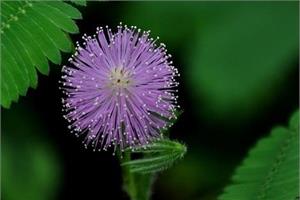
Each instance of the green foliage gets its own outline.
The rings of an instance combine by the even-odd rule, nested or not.
[[[36,88],[38,80],[36,70],[45,75],[49,74],[49,68],[48,59],[56,64],[61,64],[61,56],[60,51],[69,52],[73,51],[73,45],[67,33],[79,33],[78,27],[72,19],[81,19],[81,14],[76,8],[64,2],[57,1],[53,2],[41,1],[1,1],[1,17],[2,21],[1,28],[1,90],[1,105],[6,108],[10,107],[12,101],[17,102],[20,95],[25,96],[29,87]]]
[[[72,0],[70,1],[78,5],[82,6],[86,6],[86,0]]]
[[[137,173],[142,173],[144,174],[158,172],[166,169],[173,165],[173,163],[184,156],[186,152],[186,146],[178,142],[173,141],[166,139],[162,139],[164,140],[159,140],[152,143],[144,147],[139,147],[133,151],[136,153],[141,153],[145,156],[143,158],[129,161],[122,163],[122,166],[129,166],[130,172]]]
[[[23,105],[19,104],[8,110],[2,110],[1,147],[1,181],[2,199],[13,200],[27,199],[30,200],[47,200],[56,199],[57,191],[60,185],[60,176],[61,174],[59,160],[57,156],[56,151],[51,144],[48,138],[43,137],[46,128],[42,126],[40,121],[32,110],[28,109]]]
[[[155,173],[166,169],[173,165],[176,161],[180,159],[185,155],[186,151],[186,146],[178,142],[172,141],[168,139],[164,139],[162,140],[156,141],[144,147],[140,147],[136,148],[132,153],[131,150],[126,150],[124,154],[124,158],[121,165],[122,166],[124,182],[124,189],[130,197],[131,200],[146,200],[150,198],[151,192],[151,186],[155,178]],[[136,153],[140,155],[141,153],[143,157],[139,159],[131,160],[132,155]]]
[[[249,153],[248,157],[244,160],[242,165],[237,169],[232,179],[233,184],[225,188],[224,193],[219,198],[219,200],[230,200],[234,199],[245,200],[252,200],[256,199],[263,200],[280,200],[287,199],[292,200],[299,196],[299,118],[299,110],[291,117],[289,128],[279,127],[273,129],[270,136],[267,137],[260,140],[257,144]]]
[[[168,139],[164,139],[151,142],[149,145],[142,146],[132,149],[129,148],[124,151],[124,157],[121,161],[122,170],[123,178],[123,188],[129,196],[131,200],[146,200],[150,199],[151,193],[151,187],[156,175],[156,172],[158,172],[168,168],[174,164],[178,159],[183,157],[186,152],[186,146],[178,142],[172,141]],[[161,118],[166,121],[169,125],[173,125],[178,119],[183,112],[182,110],[176,110],[174,114],[176,117],[171,119]],[[169,136],[169,129],[165,129],[160,132],[167,137]],[[132,160],[132,155],[138,154],[143,157],[139,159]],[[162,117],[156,113],[151,113],[160,117]]]
[[[222,10],[228,11],[225,16],[218,14],[219,18],[208,26],[199,26],[196,40],[192,42],[186,55],[188,62],[187,70],[183,74],[187,82],[192,90],[196,105],[200,100],[204,105],[201,111],[215,118],[219,116],[222,118],[228,116],[236,116],[236,118],[247,117],[257,113],[257,108],[263,107],[270,103],[270,99],[277,95],[282,83],[291,71],[296,66],[293,60],[296,62],[299,51],[298,45],[299,41],[299,17],[298,2],[247,2],[235,3],[226,3]]]

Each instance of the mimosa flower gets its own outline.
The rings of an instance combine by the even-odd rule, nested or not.
[[[70,59],[70,64],[63,67],[62,84],[62,89],[64,94],[63,101],[65,115],[64,116],[70,123],[69,128],[78,136],[82,134],[86,136],[84,142],[86,146],[90,144],[97,150],[106,149],[111,146],[118,147],[122,150],[127,147],[133,148],[139,145],[145,145],[153,140],[161,137],[161,130],[167,128],[170,124],[165,120],[175,117],[174,112],[177,107],[177,97],[175,94],[178,83],[175,78],[178,74],[177,69],[173,66],[164,44],[156,45],[156,40],[149,38],[149,31],[142,32],[135,27],[130,27],[119,25],[116,33],[112,33],[111,29],[101,27],[97,29],[97,33],[92,37],[83,36],[85,41],[82,47],[78,45],[76,49],[76,53]]]

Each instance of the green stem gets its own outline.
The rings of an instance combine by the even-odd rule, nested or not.
[[[123,181],[123,187],[125,191],[126,191],[129,196],[131,200],[137,200],[137,196],[136,187],[135,181],[134,174],[131,173],[130,170],[129,166],[124,166],[122,167]],[[131,153],[129,152],[125,152],[124,155],[123,161],[126,162],[131,160]]]
[[[131,173],[130,170],[130,166],[128,165],[124,165],[126,166],[122,166],[123,184],[123,188],[126,192],[130,198],[130,200],[150,200],[151,192],[151,187],[154,180],[154,176],[156,176],[152,173],[148,174],[143,174]],[[131,160],[131,153],[129,152],[125,152],[123,157],[122,162],[126,162]]]

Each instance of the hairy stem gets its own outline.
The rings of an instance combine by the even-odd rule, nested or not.
[[[145,174],[131,173],[130,170],[130,166],[126,165],[122,167],[123,183],[123,188],[126,192],[130,198],[130,200],[150,200],[151,191],[152,183],[153,183],[155,174],[153,173]],[[124,159],[123,157],[122,162],[126,162],[131,160],[131,153],[129,152],[125,152],[124,155]]]
[[[137,200],[136,184],[135,181],[134,174],[131,173],[130,170],[129,166],[122,166],[123,184],[123,188],[127,193],[129,196],[131,200]],[[124,155],[123,161],[126,162],[131,160],[131,153],[129,152],[125,152]]]

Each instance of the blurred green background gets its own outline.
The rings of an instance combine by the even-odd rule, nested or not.
[[[88,2],[87,7],[79,7],[83,15],[83,20],[77,21],[81,34],[71,36],[74,43],[81,38],[82,33],[94,34],[97,26],[105,26],[116,27],[120,21],[128,25],[135,25],[142,29],[150,30],[153,37],[160,36],[160,42],[165,43],[175,65],[181,73],[179,91],[179,102],[184,111],[180,119],[171,129],[171,136],[187,144],[188,152],[185,158],[171,169],[159,175],[153,190],[152,199],[197,200],[214,200],[221,193],[224,186],[230,182],[230,177],[233,171],[257,140],[266,135],[273,126],[286,124],[291,113],[298,108],[299,93],[299,2]],[[62,117],[58,84],[61,66],[52,66],[49,77],[39,75],[39,87],[35,90],[31,90],[8,110],[2,108],[2,136],[1,140],[2,158],[2,199],[10,200],[77,199],[128,199],[122,191],[120,169],[117,159],[109,153],[99,152],[84,149],[81,141],[70,134]],[[67,63],[68,54],[63,54],[63,64]]]

